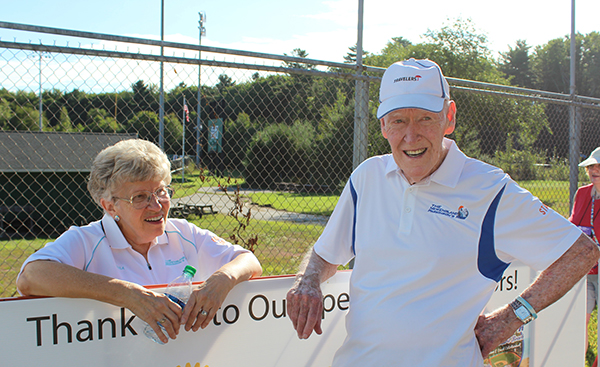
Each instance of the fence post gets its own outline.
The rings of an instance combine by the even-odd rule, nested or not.
[[[359,80],[355,81],[355,102],[354,125],[353,165],[353,170],[363,161],[367,158],[368,114],[368,82]],[[356,52],[356,57],[357,75],[363,75],[362,57],[363,19],[364,0],[358,0],[358,32]]]

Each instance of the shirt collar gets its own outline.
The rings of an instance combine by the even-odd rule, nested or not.
[[[442,144],[449,150],[444,160],[438,169],[432,174],[416,185],[426,185],[431,181],[435,182],[439,184],[453,188],[456,187],[463,168],[467,158],[465,154],[459,149],[454,141],[445,137]],[[391,155],[386,165],[385,172],[386,176],[392,172],[396,172],[406,179],[400,169]]]
[[[459,149],[454,141],[445,137],[443,143],[448,150],[446,157],[438,169],[430,176],[432,181],[445,186],[452,188],[456,187],[467,159],[466,155]]]
[[[101,223],[109,245],[112,249],[125,249],[131,247],[131,246],[127,241],[121,231],[114,219],[109,215],[105,214],[102,219]],[[151,247],[158,243],[166,243],[167,241],[166,233],[163,234],[152,241]]]

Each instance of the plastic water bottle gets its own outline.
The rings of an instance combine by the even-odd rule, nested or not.
[[[182,274],[168,284],[166,288],[165,295],[172,301],[178,304],[183,309],[188,301],[192,291],[192,280],[197,270],[193,266],[187,265],[184,269]],[[155,332],[150,325],[146,324],[144,328],[144,334],[149,338],[155,342],[162,345],[164,344]],[[164,327],[159,322],[158,324],[164,333],[168,338],[168,335]]]

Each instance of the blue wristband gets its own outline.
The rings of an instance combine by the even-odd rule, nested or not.
[[[534,320],[535,319],[537,318],[537,314],[532,306],[525,300],[521,297],[520,296],[515,299],[524,306],[530,313]]]

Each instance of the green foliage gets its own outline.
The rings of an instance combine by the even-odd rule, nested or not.
[[[280,124],[270,125],[254,135],[247,154],[246,181],[251,188],[273,188],[277,182],[305,182],[310,169],[308,157],[315,137],[315,131],[310,123],[297,121],[291,126]]]
[[[454,21],[452,25],[445,25],[438,31],[429,30],[424,36],[430,41],[425,50],[427,57],[437,62],[440,66],[446,75],[459,78],[498,83],[504,84],[501,75],[495,67],[491,60],[491,52],[488,47],[487,36],[476,29],[473,23],[470,19],[464,20],[459,18]]]
[[[591,367],[595,359],[598,354],[598,346],[596,342],[597,338],[598,308],[596,307],[592,313],[590,319],[588,326],[588,349],[586,352],[586,362],[585,367]]]
[[[533,88],[533,76],[530,67],[530,57],[529,52],[531,47],[527,45],[526,40],[517,40],[514,48],[509,46],[509,50],[501,54],[501,59],[498,66],[498,69],[505,74],[512,85],[528,88]]]
[[[12,107],[14,113],[11,117],[8,123],[9,130],[16,130],[39,131],[39,110],[33,107],[18,105]]]
[[[97,109],[95,108],[89,111],[88,116],[90,120],[86,125],[83,130],[86,132],[97,132],[112,133],[119,132],[121,129],[119,125],[113,117],[109,115],[107,111],[103,109]]]
[[[7,130],[11,129],[9,122],[13,116],[14,113],[11,108],[7,99],[0,97],[0,130]]]
[[[545,155],[533,152],[513,149],[509,143],[506,151],[497,151],[494,157],[490,160],[488,160],[489,163],[500,168],[511,176],[515,180],[533,180],[537,179],[536,174],[536,165],[544,163]]]
[[[307,70],[311,70],[315,69],[315,65],[295,62],[284,61],[284,64],[289,68],[302,69]],[[308,53],[304,50],[299,48],[295,48],[292,52],[290,56],[284,53],[285,56],[287,56],[302,58],[306,58],[308,57]]]
[[[228,120],[224,122],[223,145],[223,151],[225,155],[224,162],[225,166],[231,169],[239,170],[243,170],[243,162],[250,145],[253,136],[258,129],[258,125],[252,122],[249,115],[243,112],[238,115],[236,120]]]

